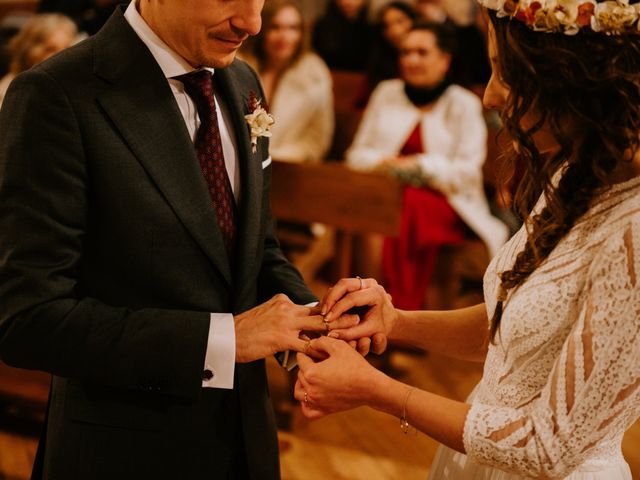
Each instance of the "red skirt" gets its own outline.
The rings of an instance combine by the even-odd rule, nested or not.
[[[465,225],[442,193],[428,188],[418,188],[407,186],[404,191],[403,207],[399,237],[386,237],[383,249],[383,275],[388,292],[392,295],[394,305],[398,308],[406,310],[418,310],[423,308],[425,296],[435,268],[439,248],[443,245],[461,243],[465,236]]]

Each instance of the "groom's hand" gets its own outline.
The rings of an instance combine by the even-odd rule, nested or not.
[[[298,352],[304,352],[309,346],[308,342],[299,338],[301,332],[326,332],[327,328],[317,308],[295,305],[285,294],[279,294],[262,304],[234,317],[236,341],[236,362],[245,363],[264,358],[286,350],[292,350]]]

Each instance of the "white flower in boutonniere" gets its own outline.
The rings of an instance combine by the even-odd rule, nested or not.
[[[245,119],[250,129],[251,142],[252,148],[252,153],[256,153],[257,147],[257,141],[259,137],[272,137],[270,130],[275,121],[274,117],[268,112],[268,106],[259,99],[258,98],[255,92],[251,91],[249,95],[249,114],[245,115]]]

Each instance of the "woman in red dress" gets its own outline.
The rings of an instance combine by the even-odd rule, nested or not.
[[[347,163],[355,168],[388,170],[407,181],[400,233],[398,237],[386,239],[383,248],[383,277],[398,308],[412,310],[422,308],[426,292],[433,273],[438,252],[443,245],[461,243],[469,231],[483,240],[491,257],[507,239],[507,228],[491,215],[483,189],[482,168],[486,155],[486,130],[481,102],[474,94],[450,82],[448,76],[453,49],[452,33],[445,25],[417,24],[405,37],[400,50],[400,78],[380,83],[372,95],[354,142],[347,153]]]

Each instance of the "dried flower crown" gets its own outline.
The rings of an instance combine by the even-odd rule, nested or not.
[[[629,5],[629,0],[610,0],[599,2],[595,0],[478,0],[479,4],[488,9],[496,11],[498,17],[508,17],[521,21],[535,31],[551,33],[563,33],[567,35],[575,35],[584,29],[609,35],[619,35],[625,33],[640,33],[640,4]]]

